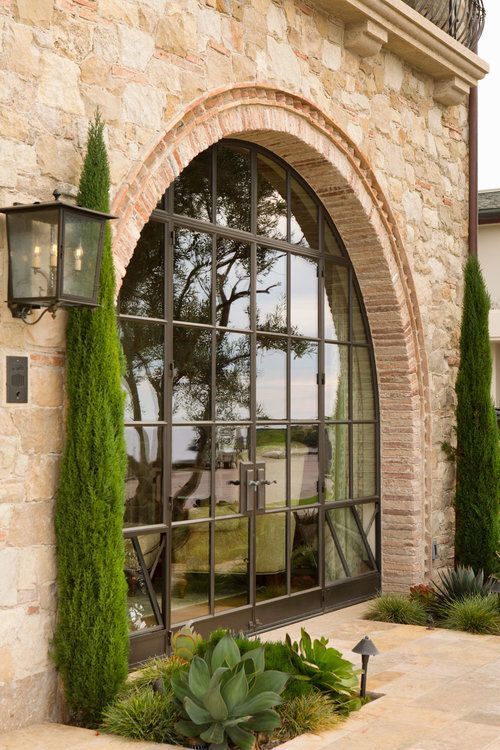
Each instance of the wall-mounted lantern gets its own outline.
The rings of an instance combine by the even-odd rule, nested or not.
[[[25,319],[33,308],[45,307],[54,314],[59,307],[96,307],[105,227],[106,221],[117,217],[68,203],[60,199],[60,194],[55,190],[54,201],[24,205],[16,204],[10,207],[0,208],[0,213],[6,213],[9,267],[8,290],[8,304],[14,317]]]

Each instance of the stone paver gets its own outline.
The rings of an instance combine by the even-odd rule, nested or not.
[[[282,745],[280,750],[500,750],[500,638],[493,636],[475,636],[463,633],[366,621],[361,618],[366,606],[362,604],[264,634],[263,639],[279,639],[287,632],[294,638],[299,637],[302,624],[314,638],[325,634],[349,659],[357,660],[350,650],[364,634],[369,634],[381,652],[369,662],[368,689],[383,695],[352,716],[337,729],[321,735],[302,736]],[[55,724],[40,724],[0,736],[0,750],[149,750],[172,749],[171,745],[129,742],[82,729]]]

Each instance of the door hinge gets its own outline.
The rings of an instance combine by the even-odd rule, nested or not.
[[[172,230],[170,232],[170,241],[173,246],[175,243],[175,232],[176,231]]]
[[[172,630],[167,630],[167,645],[168,649],[170,649],[172,642],[172,637],[173,633]]]
[[[317,385],[325,385],[325,373],[317,373]]]

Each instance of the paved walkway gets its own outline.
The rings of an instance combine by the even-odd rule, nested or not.
[[[349,718],[340,728],[320,736],[297,738],[280,747],[285,750],[500,750],[500,637],[471,635],[457,632],[371,622],[360,619],[365,605],[359,605],[340,611],[303,622],[311,636],[327,635],[352,660],[359,658],[349,651],[363,635],[370,634],[381,654],[371,659],[368,676],[368,689],[384,695]],[[0,750],[164,750],[173,746],[130,742],[96,734],[91,731],[58,725],[42,724],[11,732],[0,737]],[[266,634],[269,639],[281,638],[287,630],[294,639],[300,634],[300,624]]]

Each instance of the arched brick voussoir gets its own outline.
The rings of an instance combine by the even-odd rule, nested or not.
[[[386,588],[401,589],[421,580],[430,573],[431,449],[429,382],[422,323],[410,267],[395,219],[367,160],[348,137],[328,116],[302,97],[264,85],[242,85],[212,92],[198,100],[172,122],[141,164],[133,169],[113,200],[112,211],[120,216],[115,228],[114,253],[119,286],[142,229],[165,189],[197,154],[224,137],[240,138],[261,144],[283,158],[300,173],[316,192],[331,215],[346,245],[362,291],[371,330],[377,367],[381,421],[382,541],[383,580]]]

